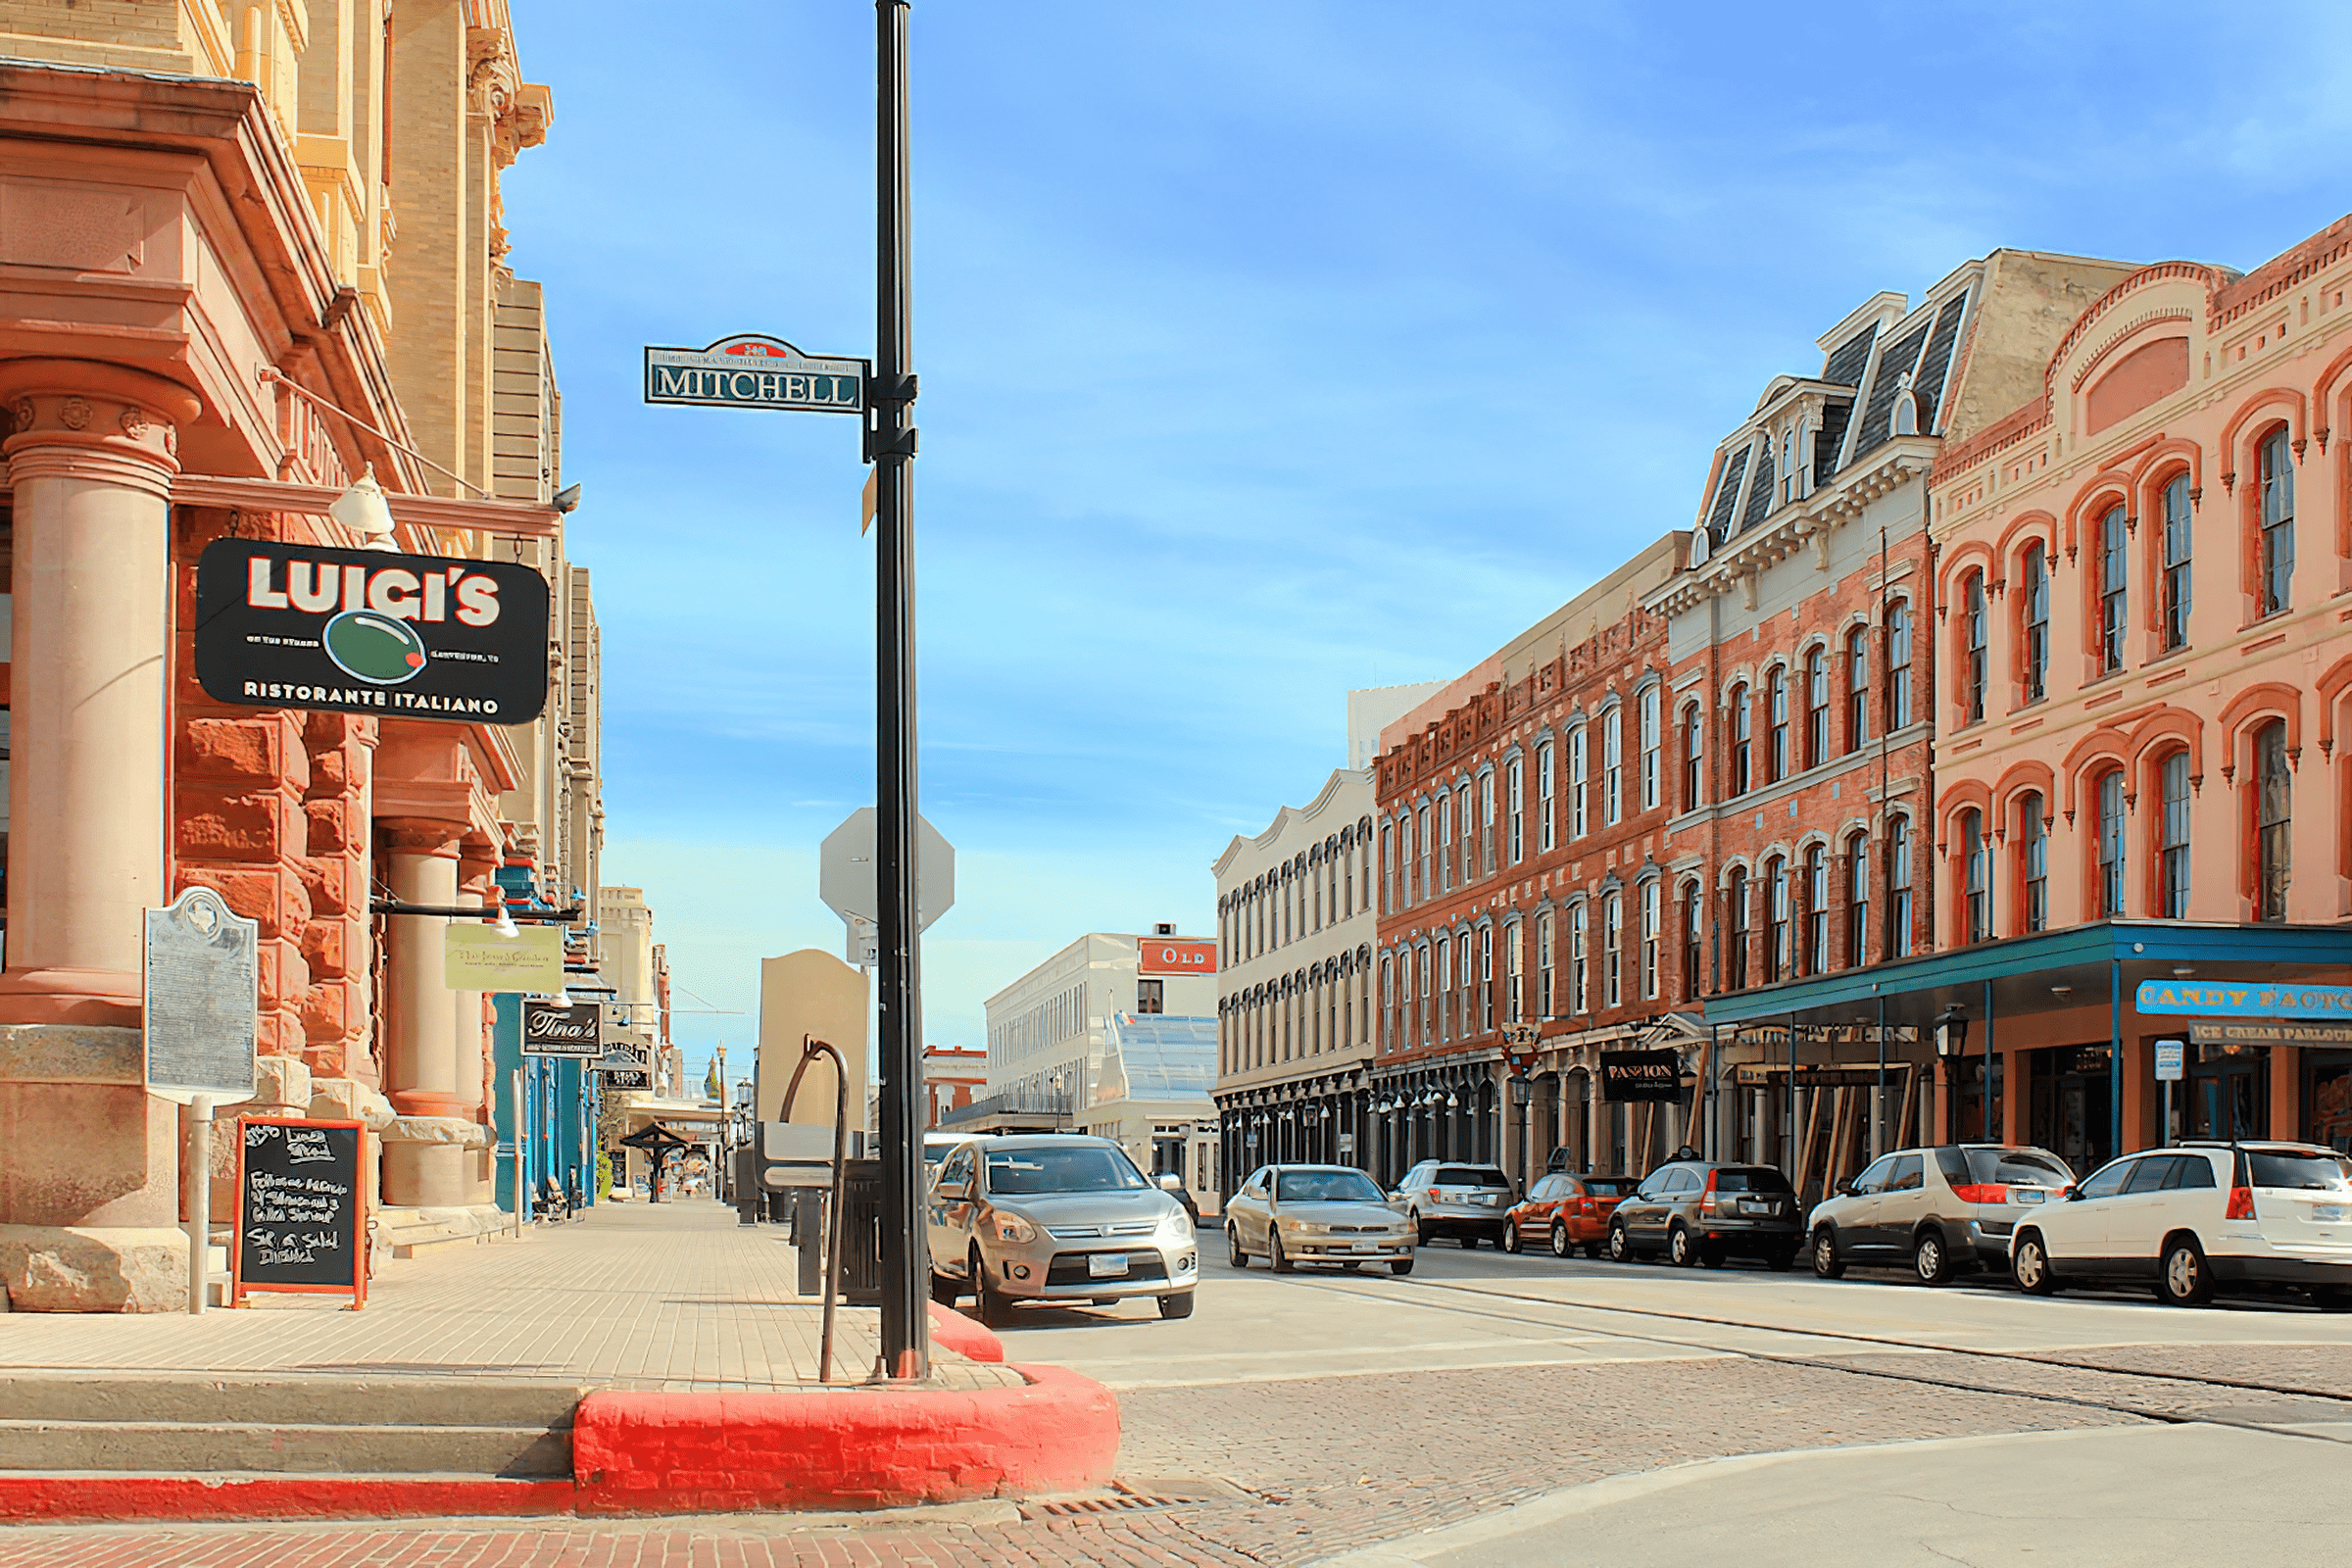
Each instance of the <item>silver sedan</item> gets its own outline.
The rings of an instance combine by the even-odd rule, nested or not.
[[[1415,1254],[1411,1223],[1390,1207],[1380,1188],[1360,1170],[1342,1165],[1273,1164],[1253,1172],[1225,1205],[1229,1261],[1237,1268],[1247,1267],[1251,1255],[1263,1255],[1275,1272],[1288,1272],[1300,1263],[1333,1264],[1353,1268],[1383,1262],[1396,1276],[1411,1273]]]
[[[1016,1300],[1111,1303],[1147,1296],[1156,1298],[1162,1318],[1190,1317],[1198,1276],[1197,1241],[1191,1218],[1180,1201],[1144,1177],[1118,1145],[1106,1139],[1073,1135],[1020,1135],[978,1139],[954,1151],[942,1162],[926,1202],[933,1298],[951,1306],[965,1294],[974,1295],[982,1322],[1003,1324]]]

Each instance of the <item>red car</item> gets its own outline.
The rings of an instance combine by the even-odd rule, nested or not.
[[[1540,1177],[1525,1199],[1507,1212],[1501,1245],[1506,1252],[1518,1253],[1528,1245],[1547,1245],[1554,1255],[1565,1258],[1580,1245],[1589,1258],[1601,1256],[1612,1214],[1619,1200],[1637,1186],[1634,1177],[1582,1175],[1555,1172]]]

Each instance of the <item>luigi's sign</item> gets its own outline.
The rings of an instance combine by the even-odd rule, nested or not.
[[[232,704],[513,725],[535,720],[544,707],[548,685],[549,591],[538,571],[523,564],[223,538],[207,546],[199,561],[194,649],[198,680],[211,698]]]

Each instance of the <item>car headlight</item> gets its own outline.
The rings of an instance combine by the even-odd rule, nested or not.
[[[1027,1221],[1016,1215],[1001,1212],[992,1215],[991,1224],[997,1239],[1004,1243],[1018,1245],[1030,1243],[1036,1239],[1036,1229]]]
[[[1295,1234],[1305,1236],[1322,1236],[1330,1233],[1330,1228],[1327,1224],[1291,1220],[1284,1220],[1284,1228]]]
[[[1174,1240],[1180,1242],[1191,1240],[1195,1234],[1195,1227],[1188,1212],[1180,1207],[1164,1217],[1160,1228]]]

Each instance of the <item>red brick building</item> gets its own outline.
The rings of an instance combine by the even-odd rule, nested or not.
[[[1671,1006],[1665,895],[1669,784],[1666,620],[1642,605],[1682,567],[1688,535],[1670,533],[1383,731],[1375,787],[1379,852],[1378,1031],[1369,1082],[1371,1169],[1391,1182],[1422,1157],[1465,1158],[1540,1170],[1551,1150],[1566,1144],[1580,1169],[1596,1146],[1615,1164],[1630,1133],[1665,1136],[1658,1118],[1637,1123],[1591,1090],[1597,1053],[1649,1035]],[[1506,1048],[1505,1028],[1534,1024],[1541,1042]],[[1512,1079],[1525,1078],[1526,1114],[1512,1106]],[[1695,1035],[1694,1019],[1667,1026]]]

